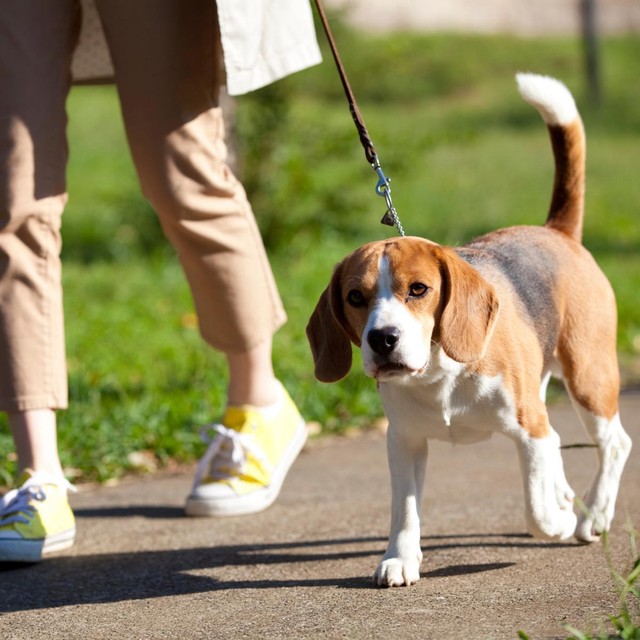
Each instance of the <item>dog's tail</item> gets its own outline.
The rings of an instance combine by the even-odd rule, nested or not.
[[[546,225],[559,231],[581,243],[582,236],[584,201],[586,144],[583,124],[571,93],[561,82],[552,78],[538,75],[521,73],[516,76],[521,96],[538,110],[547,125],[550,135],[555,161],[555,176],[552,197]]]

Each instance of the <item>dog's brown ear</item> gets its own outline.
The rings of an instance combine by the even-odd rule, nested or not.
[[[344,326],[344,314],[340,291],[341,264],[334,271],[331,281],[320,297],[320,298],[306,328],[306,332],[314,359],[316,378],[323,382],[335,382],[343,378],[349,373],[352,363],[352,350],[351,343]]]
[[[439,342],[446,354],[455,361],[462,363],[474,362],[483,356],[495,325],[499,310],[499,300],[494,288],[477,271],[450,249],[443,249],[444,258],[442,266],[444,305],[441,316],[439,330]]]

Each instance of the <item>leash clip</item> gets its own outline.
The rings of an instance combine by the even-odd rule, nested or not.
[[[377,195],[384,197],[386,202],[387,210],[380,222],[388,226],[396,226],[401,237],[405,235],[396,210],[393,205],[391,197],[390,178],[383,173],[380,162],[376,159],[372,166],[379,178],[375,188]]]

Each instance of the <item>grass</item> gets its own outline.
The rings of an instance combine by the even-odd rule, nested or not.
[[[640,184],[637,178],[637,151],[640,140],[640,87],[627,79],[640,76],[640,40],[632,38],[608,39],[602,44],[604,103],[598,107],[585,104],[579,41],[572,39],[526,39],[438,35],[368,36],[338,28],[336,35],[356,95],[385,170],[392,179],[393,198],[406,231],[452,245],[499,226],[543,222],[551,190],[552,160],[545,129],[538,115],[518,97],[513,77],[517,70],[531,70],[561,77],[574,92],[584,116],[589,140],[586,242],[613,282],[620,306],[619,343],[629,382],[640,380],[640,305],[636,304],[640,281]],[[60,447],[64,465],[78,478],[103,481],[138,467],[130,452],[149,452],[161,463],[192,460],[202,452],[196,428],[218,416],[224,400],[226,376],[221,358],[206,347],[199,338],[190,295],[172,250],[167,246],[153,212],[141,196],[120,123],[116,94],[110,87],[75,88],[69,100],[71,157],[68,175],[70,198],[63,225],[64,280],[71,407],[60,415]],[[310,421],[321,422],[324,433],[365,426],[382,411],[373,383],[363,377],[356,357],[353,373],[340,385],[321,385],[314,380],[304,327],[335,262],[363,242],[393,235],[393,230],[379,224],[385,202],[374,194],[375,176],[364,160],[332,61],[326,53],[324,64],[237,101],[238,144],[244,158],[243,179],[253,201],[290,320],[274,341],[275,367]],[[14,468],[8,430],[0,429],[0,481],[9,482]]]

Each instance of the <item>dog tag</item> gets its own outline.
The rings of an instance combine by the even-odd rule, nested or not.
[[[388,226],[394,226],[395,222],[394,218],[389,210],[385,213],[385,214],[381,220],[381,223]]]

